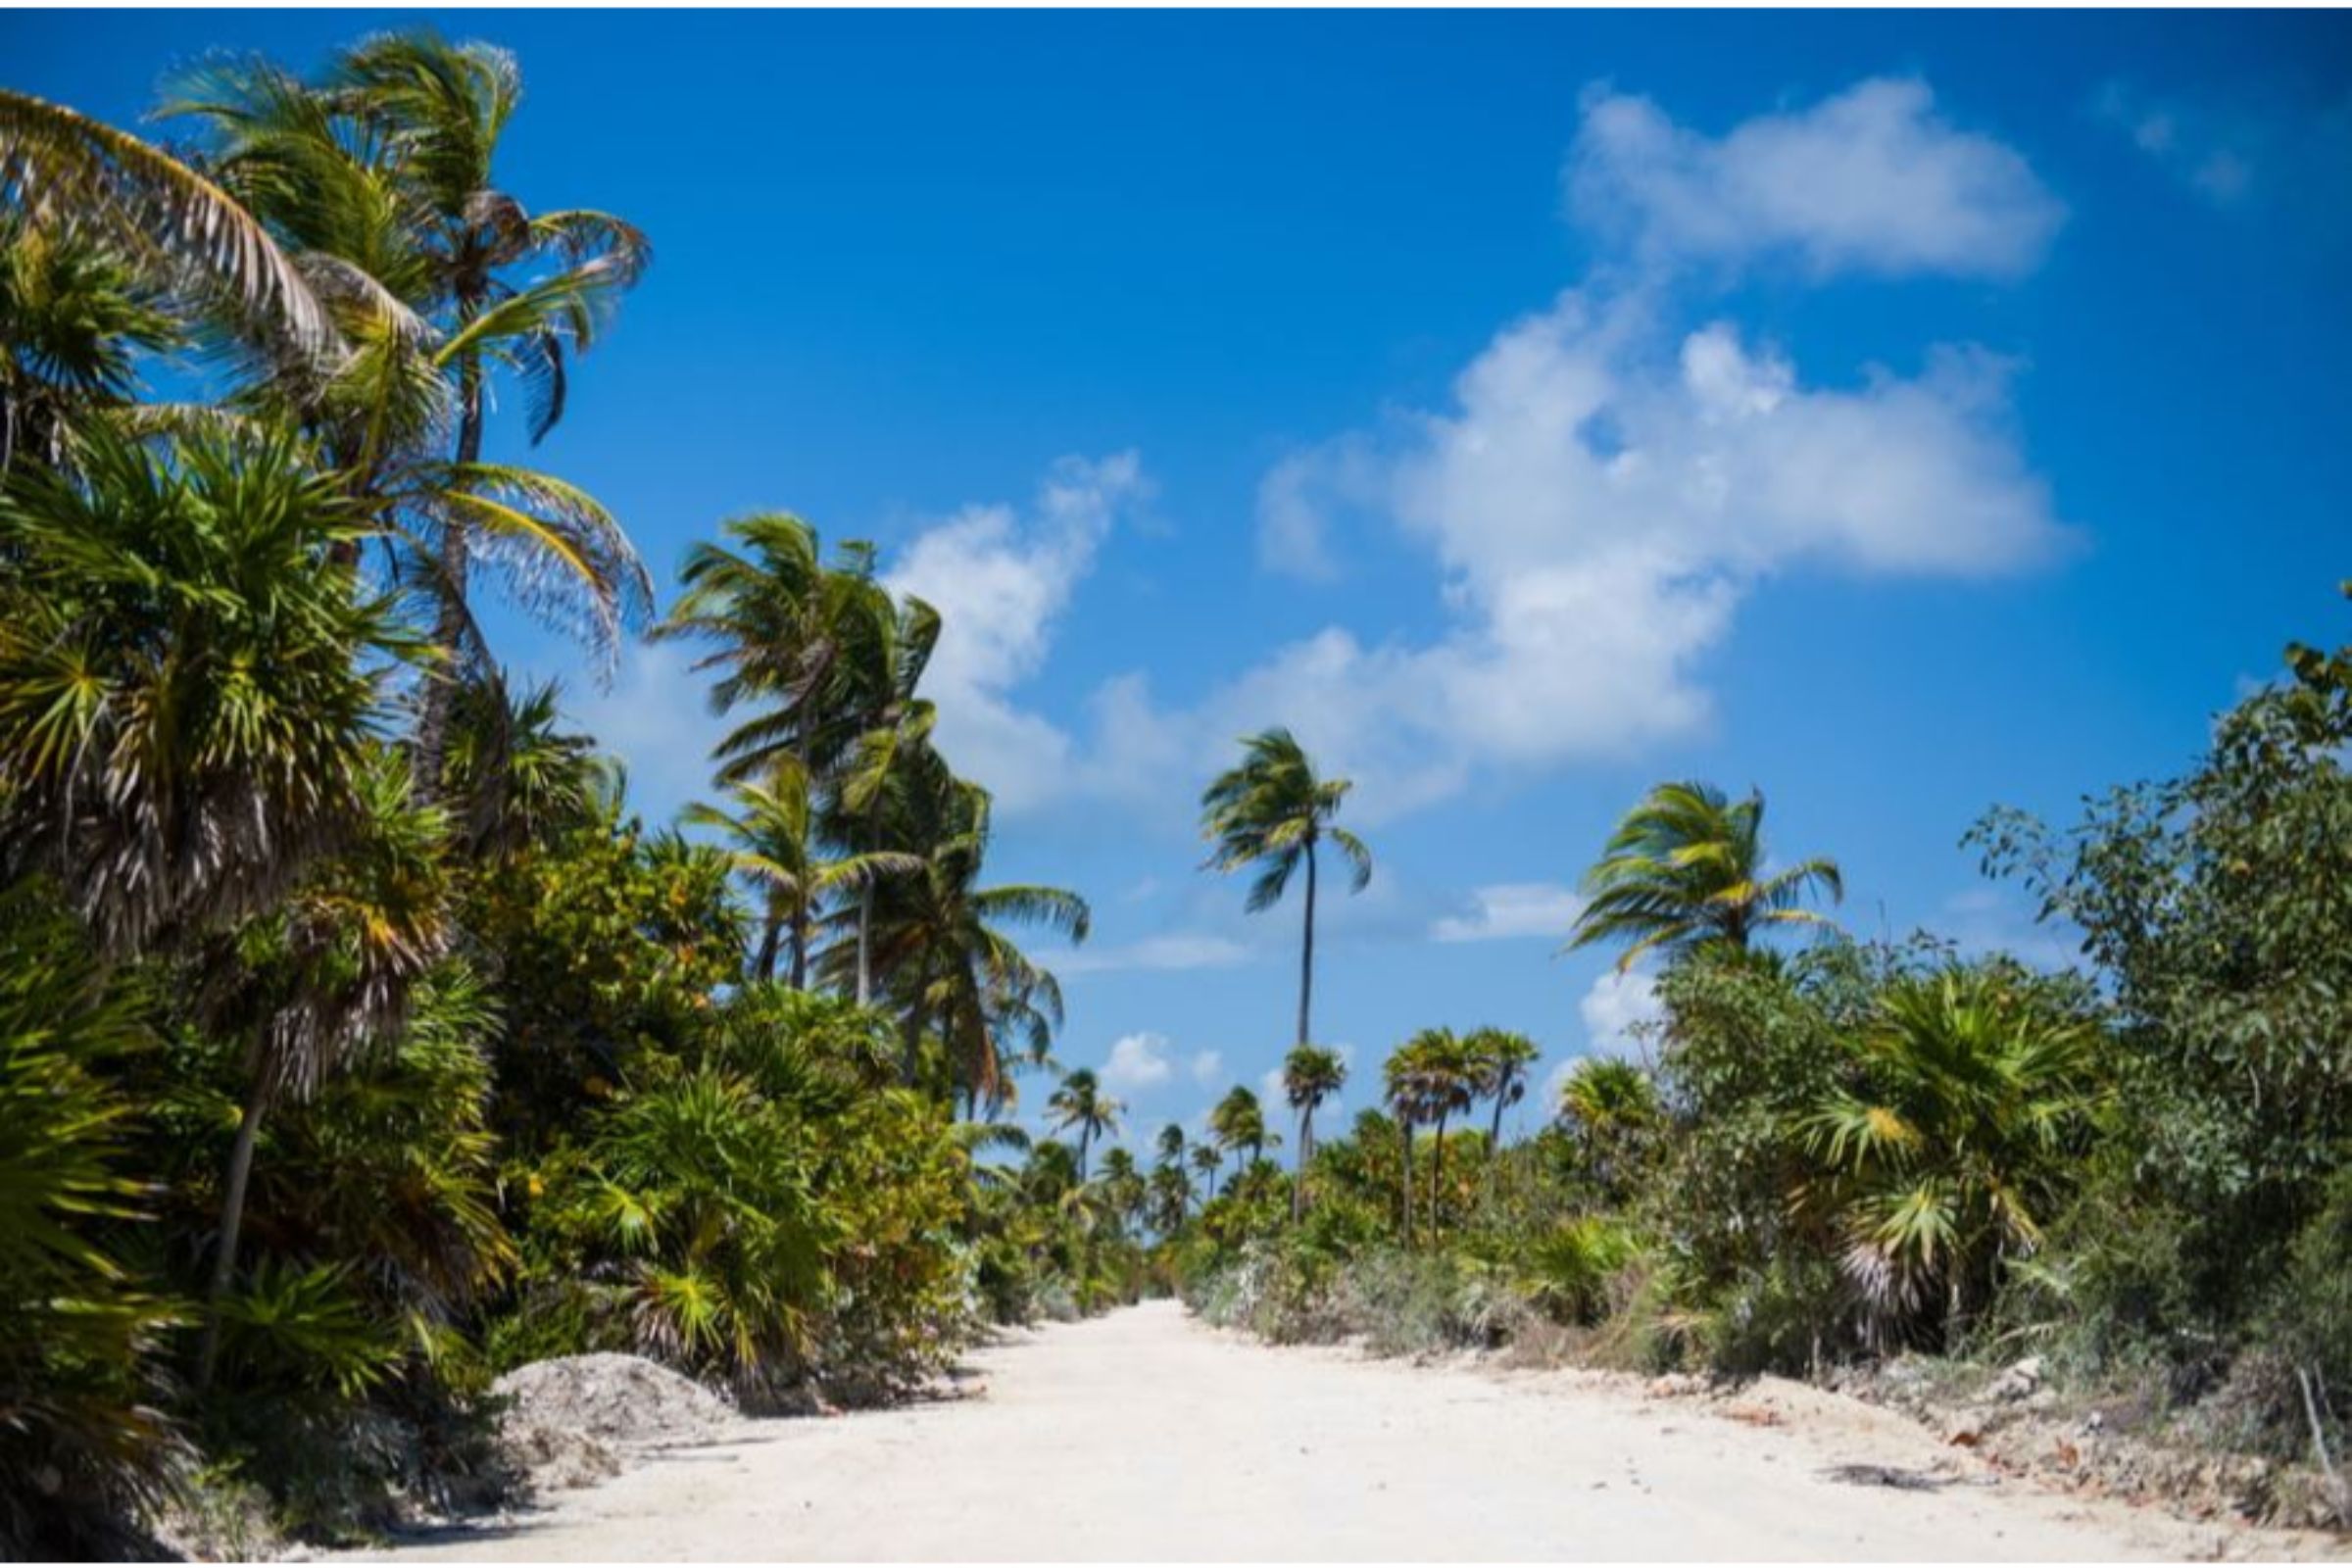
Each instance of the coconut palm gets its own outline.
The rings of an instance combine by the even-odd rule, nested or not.
[[[885,976],[905,1025],[906,1078],[916,1078],[918,1044],[927,1032],[936,1030],[956,1086],[972,1104],[999,1105],[1007,1094],[1007,1044],[1034,1059],[1042,1057],[1062,1015],[1061,993],[1054,977],[1025,955],[1004,929],[1012,924],[1041,928],[1073,943],[1083,942],[1092,922],[1086,900],[1067,890],[1033,884],[983,886],[979,881],[991,837],[991,802],[984,788],[954,777],[934,753],[903,771],[890,791],[882,838],[921,858],[920,872],[876,883],[869,960]],[[866,922],[860,906],[828,917],[836,936],[822,964],[837,989],[851,990],[858,965],[856,930]]]
[[[613,216],[585,209],[533,215],[495,181],[498,146],[521,95],[520,72],[506,51],[415,31],[371,36],[340,52],[319,84],[306,84],[266,62],[213,60],[185,75],[163,113],[195,121],[212,136],[212,167],[220,181],[281,240],[322,296],[348,353],[321,373],[306,362],[273,362],[265,395],[318,428],[359,491],[377,498],[411,549],[408,580],[434,605],[435,638],[451,666],[421,689],[414,761],[420,792],[439,793],[456,677],[483,658],[469,601],[477,567],[502,571],[519,599],[612,657],[621,629],[650,606],[650,585],[623,532],[588,496],[543,473],[482,460],[491,379],[502,371],[520,382],[534,444],[563,416],[570,357],[591,346],[617,296],[635,283],[651,257],[643,235]],[[447,434],[446,458],[428,452],[435,434]]]
[[[1679,951],[1713,942],[1744,950],[1758,931],[1776,926],[1822,922],[1826,917],[1800,905],[1815,892],[1835,902],[1843,894],[1837,862],[1818,857],[1771,873],[1763,834],[1764,800],[1757,791],[1737,802],[1705,783],[1680,782],[1657,785],[1625,816],[1609,839],[1602,858],[1583,879],[1587,902],[1565,951],[1608,940],[1627,943],[1617,964],[1621,972],[1653,948]]]
[[[137,137],[28,94],[0,89],[0,211],[120,255],[150,281],[198,294],[226,294],[245,322],[260,324],[303,352],[326,357],[341,347],[331,320],[308,279],[260,220],[204,173]]]
[[[1499,1153],[1501,1121],[1506,1108],[1525,1098],[1527,1069],[1541,1056],[1540,1048],[1523,1034],[1487,1026],[1470,1032],[1460,1043],[1471,1067],[1475,1097],[1492,1101],[1494,1108],[1490,1134],[1490,1151]]]
[[[1204,1205],[1215,1190],[1217,1179],[1222,1170],[1223,1152],[1213,1141],[1203,1141],[1193,1146],[1187,1157],[1194,1172],[1201,1182],[1200,1196]]]
[[[1170,1236],[1180,1229],[1191,1210],[1193,1195],[1192,1183],[1182,1159],[1163,1161],[1154,1166],[1149,1179],[1149,1213],[1151,1226],[1162,1238]]]
[[[810,935],[816,911],[828,901],[883,877],[919,875],[925,864],[919,857],[900,852],[878,851],[826,857],[814,834],[815,808],[807,775],[790,757],[780,757],[769,781],[736,786],[733,811],[700,802],[689,806],[681,815],[686,824],[719,831],[726,842],[726,852],[735,870],[759,892],[762,906],[760,945],[749,968],[755,979],[774,979],[781,943],[790,938],[789,982],[795,990],[807,987]]]
[[[1205,865],[1224,874],[1248,866],[1257,869],[1246,905],[1254,913],[1276,905],[1300,867],[1304,868],[1302,947],[1296,1045],[1309,1044],[1319,845],[1327,838],[1350,864],[1352,891],[1360,892],[1370,879],[1373,861],[1365,843],[1333,821],[1352,785],[1347,779],[1320,780],[1308,756],[1287,729],[1275,728],[1244,739],[1244,760],[1212,782],[1201,798],[1203,832],[1215,847]]]
[[[2098,1092],[2097,1027],[2011,965],[1985,964],[1898,979],[1884,992],[1860,1052],[1858,1083],[1833,1092],[1801,1124],[1808,1148],[1831,1168],[1803,1197],[1836,1215],[1847,1238],[1846,1270],[1886,1321],[1929,1307],[1940,1288],[1944,1334],[1955,1334],[2005,1265],[2039,1247],[2044,1221],[2065,1195],[2070,1157],[2086,1132]]]
[[[1303,1213],[1305,1172],[1314,1149],[1312,1118],[1316,1109],[1345,1086],[1347,1064],[1336,1051],[1311,1046],[1297,1046],[1287,1054],[1282,1072],[1286,1100],[1298,1116],[1298,1164],[1294,1179],[1293,1211],[1295,1219]]]
[[[1180,1164],[1185,1157],[1187,1147],[1187,1138],[1181,1125],[1172,1122],[1163,1125],[1155,1139],[1157,1157],[1161,1163]]]
[[[1080,1068],[1068,1073],[1047,1101],[1048,1123],[1059,1130],[1075,1130],[1078,1136],[1077,1158],[1079,1181],[1086,1180],[1089,1150],[1094,1139],[1116,1130],[1124,1105],[1103,1091],[1093,1069]]]
[[[1268,1144],[1275,1141],[1267,1128],[1258,1097],[1246,1086],[1236,1085],[1211,1109],[1209,1125],[1219,1150],[1237,1156],[1237,1172],[1261,1158]],[[1249,1157],[1245,1162],[1239,1156],[1246,1151]]]

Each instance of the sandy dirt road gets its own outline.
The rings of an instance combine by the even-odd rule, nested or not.
[[[1090,1322],[1023,1334],[973,1358],[986,1392],[965,1399],[837,1418],[748,1423],[730,1442],[655,1455],[619,1478],[501,1524],[441,1535],[377,1556],[383,1559],[1043,1559],[2145,1558],[2311,1552],[2316,1540],[2187,1525],[2149,1511],[2061,1497],[1973,1471],[1931,1492],[1855,1484],[1833,1473],[1850,1462],[1923,1471],[1955,1456],[1901,1417],[1829,1399],[1777,1426],[1747,1426],[1687,1400],[1653,1400],[1624,1383],[1560,1372],[1504,1374],[1368,1361],[1343,1352],[1271,1348],[1199,1325],[1172,1303],[1152,1303]]]

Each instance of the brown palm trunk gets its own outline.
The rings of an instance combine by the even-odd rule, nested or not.
[[[210,1387],[219,1351],[221,1304],[234,1278],[236,1255],[259,1129],[267,1106],[267,1093],[258,1039],[247,1054],[247,1088],[225,1176],[215,1260],[208,1287],[204,1329],[199,1351],[196,1385],[200,1392]]]
[[[1446,1114],[1442,1110],[1436,1120],[1433,1145],[1433,1170],[1431,1184],[1431,1233],[1434,1242],[1442,1232],[1441,1201],[1443,1178],[1444,1141]]]
[[[1402,1143],[1402,1200],[1401,1207],[1404,1243],[1408,1248],[1412,1245],[1414,1233],[1414,1213],[1412,1196],[1412,1156],[1414,1128],[1410,1117],[1401,1119]]]
[[[1304,1210],[1304,1181],[1307,1163],[1312,1153],[1311,1105],[1301,1107],[1299,1122],[1299,1141],[1294,1179],[1293,1219],[1295,1224],[1302,1217]]]
[[[1306,846],[1306,873],[1300,983],[1297,1044],[1302,1046],[1310,1044],[1310,1016],[1314,947],[1314,922],[1317,889],[1317,860],[1314,842],[1310,839]]]
[[[457,677],[457,652],[466,629],[466,602],[469,572],[470,530],[465,522],[455,516],[446,520],[441,563],[443,599],[436,618],[435,641],[446,663],[424,677],[413,760],[412,793],[420,803],[433,804],[440,796]],[[455,462],[464,466],[479,461],[484,421],[482,374],[478,357],[469,353],[459,367],[461,415]],[[470,320],[480,310],[483,292],[476,287],[460,295],[460,320]]]

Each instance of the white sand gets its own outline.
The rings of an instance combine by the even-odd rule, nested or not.
[[[499,1527],[456,1533],[385,1555],[395,1559],[1158,1559],[2079,1558],[2309,1555],[2330,1549],[2320,1538],[2180,1523],[2153,1511],[2067,1498],[2002,1480],[1898,1416],[1827,1396],[1783,1392],[1776,1425],[1747,1425],[1694,1400],[1645,1398],[1638,1384],[1574,1373],[1501,1374],[1367,1361],[1344,1352],[1272,1348],[1203,1327],[1167,1302],[1020,1336],[976,1356],[986,1393],[965,1400],[832,1418],[745,1423],[734,1441],[655,1455],[624,1476]],[[1853,1485],[1826,1474],[1843,1463],[1953,1471],[1960,1479],[1932,1492]]]

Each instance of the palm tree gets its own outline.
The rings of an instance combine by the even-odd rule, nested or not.
[[[65,466],[76,434],[96,417],[127,416],[138,390],[138,358],[178,346],[185,330],[120,256],[77,234],[47,229],[0,208],[0,480],[22,454],[53,468]]]
[[[838,793],[839,834],[847,840],[875,847],[884,831],[889,791],[931,755],[930,738],[936,715],[931,704],[915,695],[942,629],[937,612],[918,599],[897,602],[881,585],[859,576],[846,616],[851,652],[849,715],[858,727],[858,737],[845,764]],[[866,1002],[872,991],[871,937],[875,895],[870,885],[860,890],[857,929],[857,980],[858,1001]]]
[[[1526,1071],[1542,1054],[1536,1044],[1521,1033],[1487,1026],[1470,1032],[1460,1044],[1471,1068],[1475,1096],[1493,1101],[1494,1108],[1490,1134],[1490,1151],[1499,1155],[1501,1120],[1506,1107],[1523,1100],[1526,1090]]]
[[[1237,1155],[1237,1172],[1263,1157],[1264,1149],[1271,1140],[1257,1096],[1246,1086],[1237,1085],[1226,1094],[1211,1111],[1209,1125],[1220,1151]],[[1250,1154],[1247,1163],[1239,1158],[1244,1150]]]
[[[1298,1116],[1298,1154],[1294,1181],[1293,1219],[1303,1214],[1305,1170],[1314,1149],[1312,1119],[1315,1110],[1346,1084],[1346,1064],[1337,1052],[1312,1046],[1298,1046],[1286,1055],[1283,1073],[1286,1100]]]
[[[1181,1164],[1186,1153],[1187,1140],[1181,1125],[1172,1122],[1163,1125],[1155,1140],[1157,1155],[1160,1162],[1168,1164]]]
[[[1613,1199],[1623,1195],[1628,1186],[1627,1157],[1659,1121],[1660,1109],[1656,1086],[1647,1073],[1635,1063],[1616,1058],[1587,1057],[1578,1061],[1560,1089],[1559,1116],[1573,1127],[1599,1184]]]
[[[1414,1054],[1423,1100],[1423,1114],[1434,1123],[1432,1167],[1431,1227],[1433,1240],[1441,1229],[1446,1124],[1454,1113],[1466,1114],[1472,1107],[1477,1091],[1478,1069],[1462,1042],[1450,1029],[1436,1028],[1420,1031],[1406,1047]]]
[[[312,473],[292,437],[210,435],[143,444],[93,430],[72,474],[20,467],[0,494],[0,547],[11,565],[0,599],[0,864],[11,877],[40,870],[56,876],[105,948],[120,956],[233,924],[276,906],[318,860],[341,848],[366,821],[356,781],[373,721],[378,688],[366,667],[411,650],[383,604],[366,597],[334,552],[363,525],[330,479]]]
[[[1941,1285],[1946,1341],[1964,1324],[1971,1303],[1990,1291],[2003,1264],[2039,1248],[2043,1221],[2064,1197],[2072,1154],[2087,1128],[2101,1087],[2097,1069],[2098,1028],[2070,1006],[2060,1004],[2016,966],[1992,962],[1898,979],[1882,994],[1858,1059],[1859,1082],[1832,1093],[1800,1124],[1810,1151],[1831,1170],[1800,1197],[1836,1215],[1847,1236],[1846,1269],[1871,1302],[1888,1319],[1923,1308]]]
[[[331,368],[276,359],[264,394],[290,403],[363,493],[419,525],[402,529],[407,580],[434,606],[435,639],[450,666],[421,688],[414,760],[420,794],[439,794],[457,674],[482,659],[468,600],[477,564],[508,572],[525,606],[550,614],[610,658],[622,628],[650,605],[651,587],[624,534],[592,499],[546,474],[482,460],[490,377],[502,369],[520,380],[534,444],[563,416],[570,356],[591,346],[617,296],[635,283],[651,257],[643,235],[612,215],[580,209],[533,216],[494,180],[497,148],[521,95],[520,74],[511,55],[483,43],[453,44],[424,31],[374,35],[341,52],[317,87],[264,62],[211,62],[188,74],[162,112],[198,121],[212,136],[215,173],[282,242],[318,290],[350,352]],[[449,434],[446,459],[429,454],[436,432]]]
[[[1154,1167],[1150,1178],[1150,1219],[1152,1227],[1162,1238],[1172,1235],[1181,1228],[1191,1209],[1193,1193],[1192,1184],[1182,1159],[1163,1161]]]
[[[209,1383],[218,1351],[220,1303],[234,1277],[240,1228],[259,1132],[266,1112],[281,1098],[307,1099],[358,1054],[392,1042],[407,1018],[413,989],[447,946],[447,878],[441,853],[449,828],[440,810],[414,803],[405,761],[380,749],[364,760],[357,776],[362,827],[282,906],[250,929],[219,938],[204,967],[214,977],[200,1005],[215,1027],[246,1033],[245,1095],[226,1171],[198,1370],[199,1386]]]
[[[463,825],[462,837],[469,858],[484,859],[617,814],[625,782],[617,760],[597,750],[592,737],[561,728],[559,689],[553,680],[514,690],[502,678],[467,682],[458,692],[453,712],[446,805]]]
[[[1047,1101],[1048,1122],[1058,1130],[1075,1129],[1078,1135],[1077,1157],[1080,1182],[1086,1179],[1089,1149],[1094,1138],[1115,1131],[1125,1106],[1102,1091],[1098,1076],[1092,1069],[1080,1068],[1069,1073]]]
[[[1222,1166],[1222,1152],[1214,1142],[1203,1142],[1193,1146],[1188,1156],[1193,1170],[1204,1183],[1201,1195],[1203,1206],[1214,1190],[1216,1179]]]
[[[1764,800],[1757,791],[1735,803],[1714,786],[1695,782],[1659,784],[1619,823],[1600,859],[1583,879],[1588,902],[1565,951],[1603,941],[1627,942],[1617,963],[1622,972],[1651,949],[1684,950],[1714,942],[1744,950],[1758,930],[1778,925],[1822,922],[1825,917],[1799,904],[1817,890],[1835,902],[1842,896],[1841,876],[1835,861],[1815,857],[1776,873],[1767,873],[1768,857],[1762,834]]]
[[[869,961],[888,978],[905,1024],[906,1078],[916,1078],[918,1045],[926,1031],[936,1030],[958,1087],[971,1104],[997,1103],[1006,1092],[1004,1041],[1023,1044],[1032,1059],[1042,1055],[1062,1015],[1061,992],[1054,976],[1030,959],[1004,930],[1008,923],[1042,928],[1074,943],[1084,942],[1092,921],[1086,900],[1067,890],[1033,884],[982,886],[979,881],[991,836],[991,802],[984,788],[954,777],[934,753],[905,770],[891,793],[881,837],[921,858],[921,871],[875,885]],[[835,927],[848,923],[854,939],[835,942],[823,960],[835,984],[848,991],[858,961],[853,932],[866,917],[861,907],[833,915]]]
[[[1304,909],[1297,1045],[1309,1044],[1319,844],[1328,837],[1351,865],[1351,891],[1361,892],[1371,878],[1372,860],[1365,843],[1333,821],[1351,786],[1349,780],[1319,780],[1310,760],[1289,730],[1277,728],[1244,739],[1244,761],[1215,779],[1201,797],[1203,832],[1215,847],[1205,866],[1225,874],[1248,865],[1259,868],[1246,904],[1251,913],[1277,904],[1299,866],[1304,866]]]
[[[1415,1129],[1432,1100],[1427,1054],[1418,1036],[1394,1051],[1384,1063],[1383,1084],[1384,1097],[1393,1111],[1400,1134],[1402,1172],[1399,1214],[1403,1239],[1409,1248],[1413,1238],[1412,1169]]]
[[[733,868],[759,891],[763,905],[759,948],[749,969],[754,977],[766,982],[775,978],[780,947],[788,933],[791,945],[790,983],[795,990],[806,989],[811,925],[815,911],[828,900],[883,877],[918,875],[925,867],[920,857],[896,851],[875,851],[826,858],[813,833],[814,807],[807,774],[788,757],[778,758],[770,782],[737,785],[733,811],[696,802],[681,814],[685,824],[716,830],[726,839]]]
[[[261,323],[303,352],[329,357],[340,348],[338,335],[311,281],[253,214],[205,174],[135,136],[30,95],[0,88],[0,212],[13,212],[53,230],[71,230],[75,240],[106,248],[152,271],[146,281],[161,286],[222,288],[244,307],[240,320]]]

